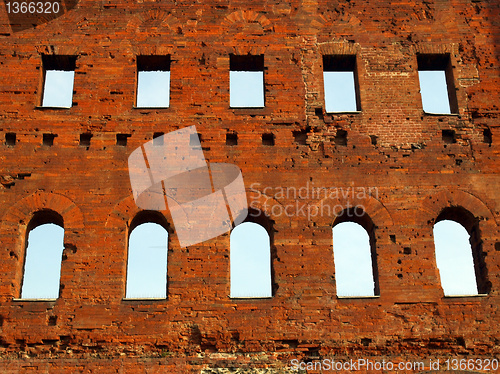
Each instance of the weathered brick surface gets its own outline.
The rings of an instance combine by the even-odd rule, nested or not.
[[[76,7],[59,18],[30,29],[13,32],[4,8],[0,12],[0,135],[16,133],[17,145],[0,145],[0,369],[6,373],[159,373],[210,372],[215,368],[271,368],[284,373],[292,358],[306,359],[368,357],[393,360],[459,357],[499,358],[500,314],[500,150],[498,48],[499,5],[494,1],[298,1],[158,1],[80,0]],[[128,226],[139,209],[134,205],[127,169],[127,156],[157,132],[167,132],[196,124],[207,161],[235,163],[241,168],[250,199],[272,219],[273,299],[233,300],[229,298],[229,234],[186,248],[180,248],[168,212],[163,212],[171,224],[168,258],[168,299],[164,301],[124,301]],[[277,207],[291,204],[297,207],[362,205],[374,223],[381,297],[373,299],[337,299],[331,237],[334,214],[286,217]],[[444,298],[434,257],[432,226],[441,211],[448,206],[461,206],[477,217],[491,292],[483,297]],[[54,302],[15,301],[20,295],[27,225],[34,211],[51,209],[64,216],[65,245],[60,298]],[[416,53],[450,53],[459,109],[459,115],[428,115],[421,110]],[[322,54],[357,55],[362,112],[355,114],[325,114],[322,84]],[[230,54],[264,54],[266,108],[246,110],[229,108],[229,58]],[[168,54],[172,57],[170,109],[134,109],[137,55]],[[77,55],[73,105],[72,109],[41,109],[41,54]],[[343,189],[373,187],[373,195],[283,198],[274,195],[281,188],[314,186]],[[442,140],[442,130],[455,130],[457,141],[451,145]],[[89,149],[78,144],[81,132],[93,134]],[[42,133],[58,134],[52,147],[42,145]],[[126,147],[116,145],[116,133],[131,134]],[[238,146],[225,145],[226,133],[238,133]],[[347,145],[334,144],[338,130],[347,131]],[[262,133],[274,133],[275,146],[262,145]],[[484,136],[484,130],[491,131],[491,143]]]

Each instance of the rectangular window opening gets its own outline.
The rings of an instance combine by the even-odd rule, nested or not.
[[[43,84],[42,107],[62,108],[69,108],[72,106],[74,79],[76,64],[76,56],[56,55],[42,55],[43,75]]]
[[[230,55],[230,107],[235,108],[261,108],[265,106],[264,93],[264,55]]]
[[[325,102],[325,109],[327,113],[338,112],[356,112],[361,110],[358,83],[358,79],[356,69],[356,55],[323,55],[323,70]]]
[[[170,92],[170,73],[171,59],[169,55],[164,56],[137,56],[137,96],[136,107],[165,108],[169,108]]]
[[[426,113],[441,114],[454,114],[458,113],[458,106],[450,58],[449,54],[417,54],[418,72],[423,109]]]

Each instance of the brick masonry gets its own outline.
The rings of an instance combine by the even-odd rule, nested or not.
[[[81,0],[60,17],[20,31],[11,25],[5,8],[0,9],[0,139],[14,132],[16,145],[0,144],[0,368],[3,373],[185,373],[290,372],[290,359],[306,360],[368,358],[375,360],[421,360],[455,358],[500,358],[500,174],[499,76],[498,72],[499,6],[496,2],[459,0],[418,2],[293,0],[287,1],[159,1]],[[134,203],[127,170],[128,155],[158,132],[168,132],[196,124],[207,161],[236,163],[241,169],[249,196],[268,217],[272,240],[273,299],[235,300],[229,298],[229,233],[189,248],[180,248],[168,211],[163,213],[170,225],[168,260],[168,300],[158,301],[124,301],[128,227],[139,210]],[[331,236],[334,214],[287,217],[272,207],[294,204],[319,207],[323,203],[330,206],[361,205],[374,223],[380,291],[379,299],[337,299]],[[435,261],[432,228],[440,212],[448,206],[462,206],[477,219],[490,290],[486,297],[444,298]],[[65,246],[61,272],[61,292],[58,301],[19,301],[27,226],[34,213],[44,208],[58,212],[64,218]],[[459,110],[457,115],[425,115],[418,90],[417,53],[447,53],[450,57]],[[325,114],[322,81],[322,54],[356,54],[361,107],[360,113]],[[229,109],[229,54],[264,54],[266,107],[262,109]],[[136,85],[136,55],[171,55],[171,95],[169,109],[134,109]],[[70,109],[41,108],[42,54],[75,55],[76,63],[73,105]],[[346,192],[361,187],[377,188],[372,195],[292,198],[264,197],[263,188],[334,187]],[[92,133],[90,147],[78,145],[81,133]],[[52,146],[42,144],[43,133],[57,134]],[[261,144],[264,132],[274,134],[274,146]],[[126,147],[116,144],[116,134],[130,134]],[[226,145],[227,133],[237,133],[238,145]],[[454,130],[455,143],[442,138],[442,130]],[[342,131],[347,132],[347,142],[334,142]]]

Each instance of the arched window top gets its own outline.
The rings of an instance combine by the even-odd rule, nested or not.
[[[272,236],[274,221],[263,211],[249,206],[247,216],[244,222],[235,227],[238,227],[246,223],[252,223],[262,227],[267,233],[271,238]]]
[[[59,226],[60,228],[64,228],[64,221],[62,216],[58,213],[52,210],[48,209],[43,209],[45,210],[40,210],[34,213],[33,216],[28,224],[27,229],[27,233],[39,226],[46,224],[53,224]]]
[[[468,233],[471,234],[477,226],[479,221],[473,214],[466,209],[457,205],[452,207],[447,207],[442,210],[436,219],[436,223],[446,220],[453,221],[463,226]]]
[[[374,223],[366,212],[360,207],[350,207],[342,210],[340,214],[338,214],[334,222],[333,227],[337,226],[339,224],[347,222],[355,223],[359,225],[370,234],[374,228]]]
[[[355,244],[350,239],[357,241],[364,243],[365,239],[369,239],[368,233],[364,227],[358,223],[350,221],[345,221],[334,225],[333,230],[334,234],[338,235],[339,239],[345,240],[349,240],[351,244]],[[350,235],[356,235],[356,237],[350,237]]]
[[[482,249],[482,243],[479,226],[479,219],[466,209],[460,206],[451,206],[443,209],[436,219],[434,226],[434,235],[436,262],[439,272],[442,286],[445,296],[464,296],[490,293],[491,283],[488,279],[488,274]]]
[[[64,247],[64,237],[63,218],[57,213],[50,210],[44,210],[35,213],[28,225],[26,236],[26,247],[22,287],[21,288],[21,298],[26,299],[55,299],[59,297],[59,289],[62,255]]]
[[[244,222],[233,229],[230,236],[230,297],[235,298],[259,298],[272,296],[271,275],[270,237],[266,229],[257,223],[251,222]]]
[[[169,225],[163,214],[157,211],[143,210],[136,214],[130,223],[129,233],[132,233],[135,228],[145,223],[152,223],[156,224],[160,226],[168,232],[169,230]]]
[[[231,232],[231,236],[236,235],[240,232],[244,232],[243,231],[249,235],[254,234],[258,236],[259,237],[266,238],[267,243],[269,243],[269,236],[267,231],[263,226],[259,224],[254,222],[250,222],[246,221],[236,226]]]
[[[376,264],[376,260],[372,248],[370,236],[365,228],[360,223],[349,221],[343,221],[335,225],[332,230],[335,271],[335,277],[338,297],[366,297],[378,295],[378,290]]]
[[[148,218],[144,216],[134,224],[129,236],[128,249],[126,291],[125,298],[136,299],[147,299],[166,298],[167,294],[167,263],[168,241],[168,233],[165,227],[159,223],[148,221],[143,221],[142,218]]]
[[[470,235],[463,225],[453,220],[444,219],[437,222],[434,226],[434,237],[436,261],[440,276],[441,282],[445,296],[454,296],[477,295],[478,291],[472,250],[470,240]]]

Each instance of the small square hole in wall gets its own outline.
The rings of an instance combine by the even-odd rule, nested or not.
[[[91,138],[94,136],[90,133],[84,133],[80,134],[80,140],[79,145],[81,146],[90,147],[91,142]]]
[[[266,134],[262,134],[262,144],[266,146],[274,146],[275,144],[275,138],[274,134],[270,133],[264,133]]]
[[[352,112],[361,110],[360,105],[359,92],[357,80],[356,65],[356,55],[325,55],[323,58],[323,70],[325,105],[325,109],[327,113],[338,112]]]
[[[238,143],[238,137],[237,133],[227,133],[226,136],[226,145],[231,146],[236,146]]]
[[[164,133],[162,132],[155,132],[153,135],[153,146],[160,146],[164,145],[164,139],[163,137]]]
[[[169,108],[170,80],[170,70],[171,60],[169,55],[164,56],[137,56],[137,96],[136,107],[144,107]]]
[[[130,134],[118,133],[120,134],[116,134],[116,145],[121,146],[127,146],[127,144],[128,138],[132,135]]]
[[[417,54],[418,73],[423,110],[428,113],[441,114],[445,114],[458,113],[458,106],[450,58],[449,54]]]
[[[44,133],[42,137],[42,144],[46,146],[53,146],[55,137],[57,137],[57,134],[48,133]]]
[[[76,62],[77,56],[55,55],[42,55],[43,75],[44,84],[43,82],[42,107],[65,108],[70,108],[72,105],[73,91]]]
[[[14,133],[6,133],[5,136],[5,144],[9,146],[15,146],[16,144],[16,134]]]
[[[257,108],[264,107],[264,55],[230,55],[230,107],[235,108]]]
[[[483,130],[483,142],[490,145],[491,147],[492,141],[492,133],[490,129],[488,128],[487,128]]]
[[[396,236],[394,235],[390,235],[390,239],[392,243],[396,243]]]
[[[444,143],[449,144],[456,143],[456,134],[454,130],[442,130],[442,139]]]
[[[372,339],[368,338],[362,338],[361,340],[361,344],[365,346],[369,346],[369,345],[372,341]]]
[[[378,137],[374,135],[370,135],[371,143],[373,145],[377,145],[377,141]]]
[[[410,247],[404,247],[403,252],[405,254],[411,254],[411,252],[412,252]]]
[[[295,143],[301,145],[307,145],[308,133],[309,131],[310,133],[310,128],[308,127],[309,128],[299,130],[297,131],[292,131],[292,134],[294,138]]]
[[[347,146],[347,131],[343,130],[338,130],[335,137],[335,144],[339,146]]]
[[[57,324],[57,316],[49,316],[48,319],[48,325],[51,326],[56,326]]]
[[[201,146],[202,137],[200,133],[195,133],[197,134],[190,134],[190,143],[188,143],[192,146]]]

